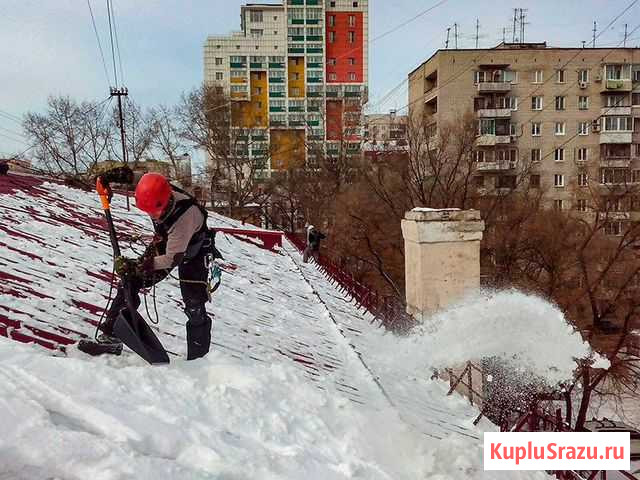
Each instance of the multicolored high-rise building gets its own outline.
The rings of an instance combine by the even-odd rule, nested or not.
[[[309,151],[321,151],[328,155],[360,154],[363,130],[363,106],[368,99],[368,0],[287,0],[282,4],[247,4],[241,7],[241,30],[226,36],[208,36],[204,46],[204,83],[229,96],[232,107],[232,127],[242,130],[249,140],[246,154],[260,162],[262,175],[268,176],[274,171],[283,170],[307,160]]]

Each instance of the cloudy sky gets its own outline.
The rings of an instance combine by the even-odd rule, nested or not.
[[[590,40],[594,19],[603,28],[634,0],[540,0],[533,2],[518,0],[491,1],[481,0],[448,0],[427,13],[416,18],[392,33],[375,39],[437,4],[440,0],[370,0],[370,111],[384,111],[406,105],[406,85],[395,89],[406,77],[407,73],[444,45],[447,25],[459,24],[459,47],[475,47],[475,20],[480,20],[480,47],[491,47],[502,39],[503,28],[510,26],[514,8],[529,5],[526,39],[561,46],[580,46],[583,40]],[[20,117],[27,111],[42,109],[48,95],[66,94],[80,99],[101,100],[108,96],[108,84],[91,22],[87,0],[0,0],[0,155],[14,153],[26,148],[20,126],[11,116]],[[146,106],[175,103],[182,92],[197,86],[202,80],[202,45],[207,35],[225,33],[238,28],[240,0],[113,0],[125,82],[133,99]],[[598,46],[616,46],[623,38],[624,24],[629,23],[629,32],[640,24],[640,0],[598,39]],[[89,0],[94,12],[109,71],[112,78],[105,0]],[[640,44],[640,29],[631,36],[633,45]]]

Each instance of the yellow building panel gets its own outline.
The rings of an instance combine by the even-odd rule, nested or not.
[[[242,84],[247,83],[247,81],[245,77],[234,77],[230,78],[230,83],[235,84]]]
[[[294,98],[305,98],[305,63],[303,57],[288,57],[288,96]]]
[[[292,168],[298,168],[304,166],[305,156],[305,130],[288,130],[272,129],[270,133],[271,141],[270,147],[271,161],[271,167],[275,170],[286,170]]]
[[[249,93],[250,97],[247,102],[235,102],[232,106],[232,123],[234,127],[251,128],[266,128],[268,124],[268,85],[266,72],[252,72],[250,75]]]

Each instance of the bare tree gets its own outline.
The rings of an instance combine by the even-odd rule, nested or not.
[[[26,136],[35,146],[35,160],[42,165],[45,170],[51,173],[68,175],[79,179],[101,161],[107,159],[109,145],[113,137],[113,131],[104,117],[105,102],[83,102],[79,104],[69,97],[49,97],[46,110],[43,114],[32,112],[26,114],[23,124],[23,128]]]

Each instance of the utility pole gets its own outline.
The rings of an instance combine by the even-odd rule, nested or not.
[[[626,43],[628,36],[628,24],[625,23],[624,27],[625,27],[624,37],[623,46],[625,49],[626,47]]]
[[[448,26],[447,31],[445,46],[445,49],[448,49],[449,45],[449,37],[451,28],[449,27]]]
[[[503,38],[502,40],[503,44],[506,43],[506,27],[503,27]]]
[[[110,97],[117,97],[118,105],[119,119],[121,138],[122,156],[124,164],[128,164],[128,158],[126,149],[125,134],[124,119],[122,105],[122,97],[128,97],[128,89],[125,87],[118,88],[116,87],[111,87],[110,92]],[[130,210],[129,196],[127,194],[126,198],[127,206],[127,210]]]
[[[456,23],[454,23],[454,30],[455,46],[456,51],[458,48],[458,24]]]
[[[480,23],[479,25],[479,20],[477,17],[476,22],[476,29],[475,44],[475,48],[478,49],[479,43],[479,31]]]
[[[592,44],[592,48],[595,48],[596,42],[597,23],[595,20],[594,22],[593,31]]]

